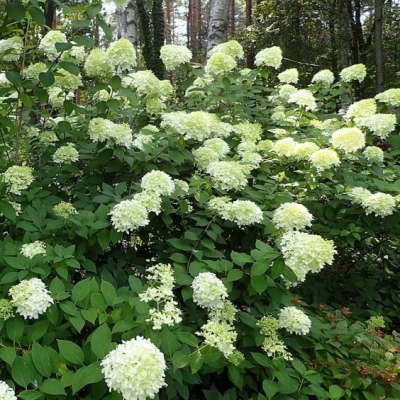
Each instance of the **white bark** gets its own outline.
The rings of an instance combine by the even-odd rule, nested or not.
[[[226,41],[227,37],[229,22],[229,16],[230,0],[212,0],[211,3],[209,25],[208,29],[207,48],[207,55],[211,49],[217,45]]]
[[[138,43],[138,36],[137,15],[136,8],[134,0],[130,0],[124,10],[117,8],[116,12],[117,28],[117,38],[125,38],[129,40],[133,44],[136,50]]]

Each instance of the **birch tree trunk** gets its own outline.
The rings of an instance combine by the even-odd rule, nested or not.
[[[226,41],[227,37],[229,22],[229,16],[230,0],[212,0],[211,3],[209,25],[208,29],[207,48],[207,57],[210,50],[217,45]]]
[[[117,28],[117,38],[125,38],[129,40],[133,44],[136,50],[138,43],[138,37],[137,14],[136,8],[134,0],[129,0],[129,1],[124,11],[118,8],[117,8],[116,12]]]

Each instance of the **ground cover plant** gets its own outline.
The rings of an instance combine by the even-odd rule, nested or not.
[[[182,46],[165,46],[160,55],[172,78],[187,76],[184,80],[158,80],[150,70],[136,70],[136,51],[125,38],[110,43],[106,49],[95,48],[89,37],[74,34],[79,21],[43,35],[30,36],[44,23],[40,8],[32,1],[11,10],[7,38],[0,40],[0,84],[1,180],[0,303],[0,397],[6,399],[214,399],[399,399],[399,359],[397,275],[398,264],[399,201],[397,110],[400,100],[400,89],[390,89],[370,99],[353,99],[353,84],[366,78],[365,67],[360,64],[344,69],[337,79],[328,69],[318,72],[306,88],[297,88],[298,70],[279,71],[282,55],[278,47],[264,49],[255,56],[256,70],[239,69],[244,49],[234,40],[215,47],[205,68],[190,67],[190,52]],[[101,10],[94,4],[87,8],[88,21]]]

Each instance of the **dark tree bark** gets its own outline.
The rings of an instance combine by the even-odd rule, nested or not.
[[[250,45],[247,50],[246,59],[246,66],[251,69],[254,68],[254,49],[252,45]],[[246,17],[246,21],[245,19],[246,26],[250,26],[252,23],[252,0],[246,0],[246,5],[245,9]]]
[[[375,52],[376,74],[376,89],[377,93],[384,91],[384,78],[383,55],[382,32],[383,10],[383,0],[375,0]]]
[[[160,79],[165,79],[165,68],[163,63],[160,57],[160,48],[164,45],[165,33],[165,24],[164,17],[163,0],[153,0],[152,14],[153,34],[153,68],[151,68],[154,74]]]

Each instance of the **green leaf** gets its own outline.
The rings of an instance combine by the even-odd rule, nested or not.
[[[107,304],[106,300],[102,294],[98,293],[95,293],[91,295],[90,300],[91,305],[96,309],[97,309],[104,312],[107,308]]]
[[[129,285],[133,292],[137,294],[141,292],[143,287],[143,285],[140,279],[132,275],[130,276],[129,277]]]
[[[46,379],[40,386],[40,390],[44,393],[52,395],[65,395],[66,393],[60,380],[54,379]]]
[[[14,208],[9,202],[2,200],[0,200],[0,213],[4,215],[6,218],[11,220],[15,222],[16,217],[16,213]]]
[[[198,342],[197,338],[193,334],[186,332],[176,332],[176,335],[179,341],[187,344],[193,347],[198,347]]]
[[[292,364],[293,366],[299,374],[303,376],[306,373],[307,369],[303,363],[299,360],[295,358],[295,359],[292,360]]]
[[[72,290],[72,294],[71,298],[74,303],[80,302],[90,295],[90,279],[85,279],[81,281],[77,283],[76,283]]]
[[[50,72],[41,72],[39,75],[39,80],[41,84],[45,87],[49,87],[53,85],[55,81],[55,79],[54,75]]]
[[[73,39],[75,43],[81,45],[91,48],[93,47],[95,43],[94,40],[88,37],[84,36],[75,36]]]
[[[57,340],[61,356],[67,361],[73,364],[78,365],[82,365],[84,360],[84,354],[81,348],[74,343],[70,341],[64,340]]]
[[[337,385],[331,385],[329,388],[329,393],[332,399],[338,399],[342,397],[345,393],[343,389],[342,389]]]
[[[262,384],[264,392],[267,394],[268,399],[273,399],[273,397],[278,391],[278,387],[279,387],[278,383],[270,380],[265,379]]]
[[[13,380],[19,385],[25,388],[27,388],[30,383],[34,381],[34,373],[33,368],[28,362],[25,358],[17,356],[12,366],[11,373]]]
[[[114,302],[114,300],[117,296],[115,287],[110,283],[106,281],[103,280],[101,283],[101,291],[106,301],[109,306],[112,306]]]
[[[24,323],[21,317],[20,316],[16,316],[12,318],[7,320],[6,325],[7,323],[7,334],[10,339],[15,343],[19,342],[18,341],[21,337],[23,333],[24,329]]]
[[[88,7],[87,12],[88,18],[92,19],[93,18],[101,11],[102,7],[103,6],[99,3],[95,3],[93,4],[92,4]]]
[[[234,263],[242,267],[247,263],[253,263],[254,261],[254,259],[249,255],[245,253],[240,253],[233,251],[231,253],[231,257]]]
[[[66,61],[61,61],[60,63],[59,61],[59,66],[72,74],[77,76],[80,74],[80,70],[78,66],[75,63]]]
[[[96,320],[98,314],[96,309],[94,308],[90,308],[87,310],[82,310],[81,313],[84,319],[94,324]]]
[[[273,264],[271,270],[271,278],[274,279],[275,279],[282,275],[284,270],[286,266],[283,260],[281,259],[277,259]]]
[[[270,265],[270,263],[264,260],[265,261],[258,261],[255,263],[253,265],[251,269],[251,276],[255,276],[264,275],[267,270],[269,269]]]
[[[111,82],[111,86],[114,91],[118,91],[120,89],[121,85],[121,78],[117,75],[116,75],[112,77]]]
[[[75,374],[72,380],[72,384],[73,394],[74,394],[82,388],[87,385],[92,383],[96,383],[104,379],[104,377],[101,371],[101,367],[99,361],[88,366],[80,368]]]
[[[176,338],[174,334],[169,331],[169,330],[166,329],[162,331],[160,335],[161,339],[161,349],[163,352],[171,357],[181,346],[181,345]]]
[[[192,249],[192,246],[184,240],[182,239],[178,239],[175,238],[171,239],[167,239],[168,244],[169,243],[175,248],[180,250],[189,251]]]
[[[70,43],[60,42],[56,43],[55,42],[55,47],[57,51],[57,52],[61,53],[65,51],[69,50],[74,46]]]
[[[6,74],[6,78],[14,85],[17,86],[21,83],[22,79],[22,77],[18,72],[12,71],[6,71],[5,76]],[[15,2],[14,4],[16,4]]]
[[[198,371],[199,371],[203,363],[203,360],[202,355],[200,351],[195,351],[190,357],[190,365],[192,374],[194,374]]]
[[[32,346],[32,350],[31,354],[33,363],[35,367],[41,375],[45,377],[49,377],[51,375],[52,371],[49,355],[47,353],[41,345],[35,342],[34,342]]]
[[[170,259],[176,262],[184,264],[187,262],[187,257],[184,255],[180,253],[175,253],[170,256]]]
[[[185,367],[190,361],[190,356],[180,351],[178,351],[174,353],[172,357],[172,363],[175,368],[178,369]]]
[[[228,282],[236,281],[241,279],[243,275],[243,271],[237,269],[233,269],[229,271],[226,279],[227,279]]]
[[[98,234],[97,238],[100,245],[103,250],[107,249],[108,246],[110,242],[110,231],[106,230],[103,230]]]
[[[105,37],[107,41],[111,41],[112,39],[112,32],[110,28],[106,22],[101,18],[98,16],[96,16],[96,20],[99,27],[100,26],[104,33]]]
[[[97,328],[93,333],[90,340],[91,346],[92,351],[97,357],[102,359],[109,353],[111,346],[111,333],[110,329],[106,323]]]
[[[33,98],[24,93],[20,93],[19,96],[19,98],[26,106],[31,107],[33,106],[34,102]]]
[[[254,359],[258,364],[263,366],[266,367],[270,367],[272,366],[272,362],[270,358],[263,354],[259,353],[254,353],[252,352],[251,354]]]
[[[6,12],[13,20],[18,21],[19,21],[25,18],[25,9],[23,5],[19,3],[14,2],[6,4],[5,7]]]
[[[32,6],[28,7],[28,12],[34,21],[40,26],[44,26],[46,21],[45,20],[45,16],[43,12],[40,8]]]
[[[231,365],[229,365],[228,370],[228,374],[231,381],[233,383],[240,389],[242,389],[243,385],[243,377],[241,373],[240,374],[240,370],[237,366]]]
[[[16,351],[14,347],[4,347],[0,348],[0,358],[5,361],[5,362],[11,366],[13,363],[16,357]]]
[[[38,391],[32,390],[23,390],[25,391],[21,391],[18,395],[18,399],[19,398],[23,400],[36,400],[43,397],[43,394]]]
[[[252,276],[251,279],[251,285],[257,293],[261,295],[266,289],[268,286],[268,280],[266,276],[264,275],[260,275],[258,276]]]
[[[369,392],[364,391],[362,392],[366,400],[375,400],[378,398],[375,395]],[[338,398],[337,396],[336,398]]]

